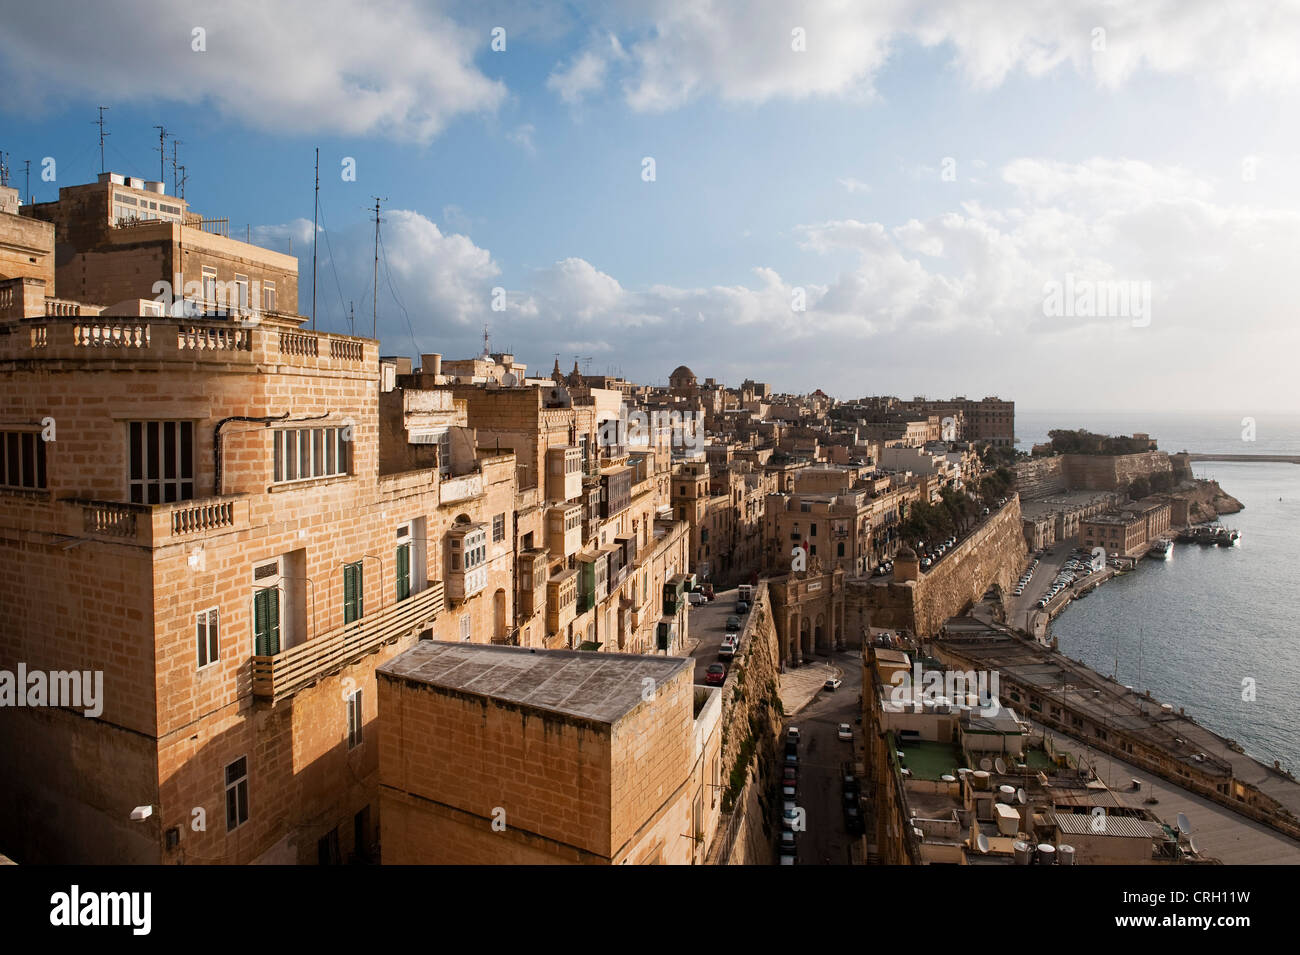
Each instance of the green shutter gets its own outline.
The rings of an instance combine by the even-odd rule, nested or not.
[[[410,544],[402,544],[397,548],[396,557],[396,600],[400,601],[408,597],[411,593],[410,570]]]
[[[254,608],[255,624],[255,654],[263,656],[274,655],[280,651],[280,631],[279,592],[277,587],[258,588],[255,594]]]
[[[345,624],[357,621],[363,614],[363,604],[362,566],[360,562],[344,565],[344,620]]]

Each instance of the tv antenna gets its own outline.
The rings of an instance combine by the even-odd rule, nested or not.
[[[158,129],[160,134],[159,136],[160,166],[160,174],[159,181],[165,181],[165,141],[167,132],[164,126],[160,125],[156,125],[152,128]]]
[[[375,197],[375,222],[374,261],[374,277],[372,317],[372,337],[377,338],[377,289],[380,231],[381,216],[380,207],[382,201],[387,201],[387,197]]]
[[[173,170],[173,195],[179,196],[179,169],[181,168],[178,163],[178,146],[184,142],[174,138],[172,142],[173,148],[172,164]]]
[[[104,139],[111,134],[104,132],[104,112],[111,108],[106,106],[98,106],[99,115],[98,120],[93,123],[99,126],[99,148],[101,160],[101,175],[105,170]]]
[[[317,261],[317,227],[319,204],[319,147],[315,148],[315,184],[313,218],[312,269],[312,329],[315,330],[316,324]]]

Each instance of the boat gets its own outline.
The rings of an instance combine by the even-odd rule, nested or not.
[[[1174,543],[1170,538],[1162,538],[1153,542],[1147,556],[1157,559],[1169,559],[1172,555]]]
[[[1224,529],[1220,529],[1216,534],[1216,543],[1221,547],[1231,547],[1236,545],[1239,539],[1240,534],[1236,530]]]

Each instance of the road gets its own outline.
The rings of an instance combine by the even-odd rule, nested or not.
[[[724,591],[718,591],[714,600],[702,605],[688,608],[690,639],[696,643],[689,653],[696,660],[694,680],[695,684],[704,684],[707,667],[713,663],[720,662],[729,667],[729,660],[718,658],[718,652],[722,639],[726,634],[725,625],[727,616],[735,614],[737,588]],[[742,628],[747,619],[747,615],[741,615]]]
[[[830,662],[842,671],[843,686],[833,692],[823,690],[801,711],[785,720],[783,728],[798,726],[802,737],[799,746],[800,774],[795,803],[804,809],[806,830],[798,836],[797,858],[800,865],[850,864],[850,844],[858,839],[847,834],[843,817],[841,776],[846,762],[851,766],[855,750],[861,749],[861,727],[855,720],[860,715],[861,651],[843,651],[833,654]],[[836,738],[839,723],[849,723],[856,737],[852,743]],[[778,817],[773,824],[774,831],[780,833],[781,800],[777,799],[774,807]]]

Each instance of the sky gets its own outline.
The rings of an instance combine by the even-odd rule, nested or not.
[[[375,312],[384,354],[477,355],[486,324],[493,345],[546,374],[554,363],[661,385],[678,364],[732,386],[752,377],[779,391],[976,397],[996,394],[1026,408],[1143,409],[1251,414],[1300,410],[1295,368],[1300,241],[1300,4],[1195,0],[938,0],[801,3],[788,0],[648,0],[608,3],[291,0],[124,0],[90,6],[49,0],[0,8],[0,137],[13,184],[41,202],[100,173],[98,106],[106,106],[106,168],[154,180],[160,175],[157,124],[167,128],[166,191],[173,192],[172,137],[193,210],[231,220],[231,233],[300,258],[300,311],[310,314],[314,152],[321,150],[316,327],[370,335]],[[373,290],[375,196],[382,198],[380,288]]]

